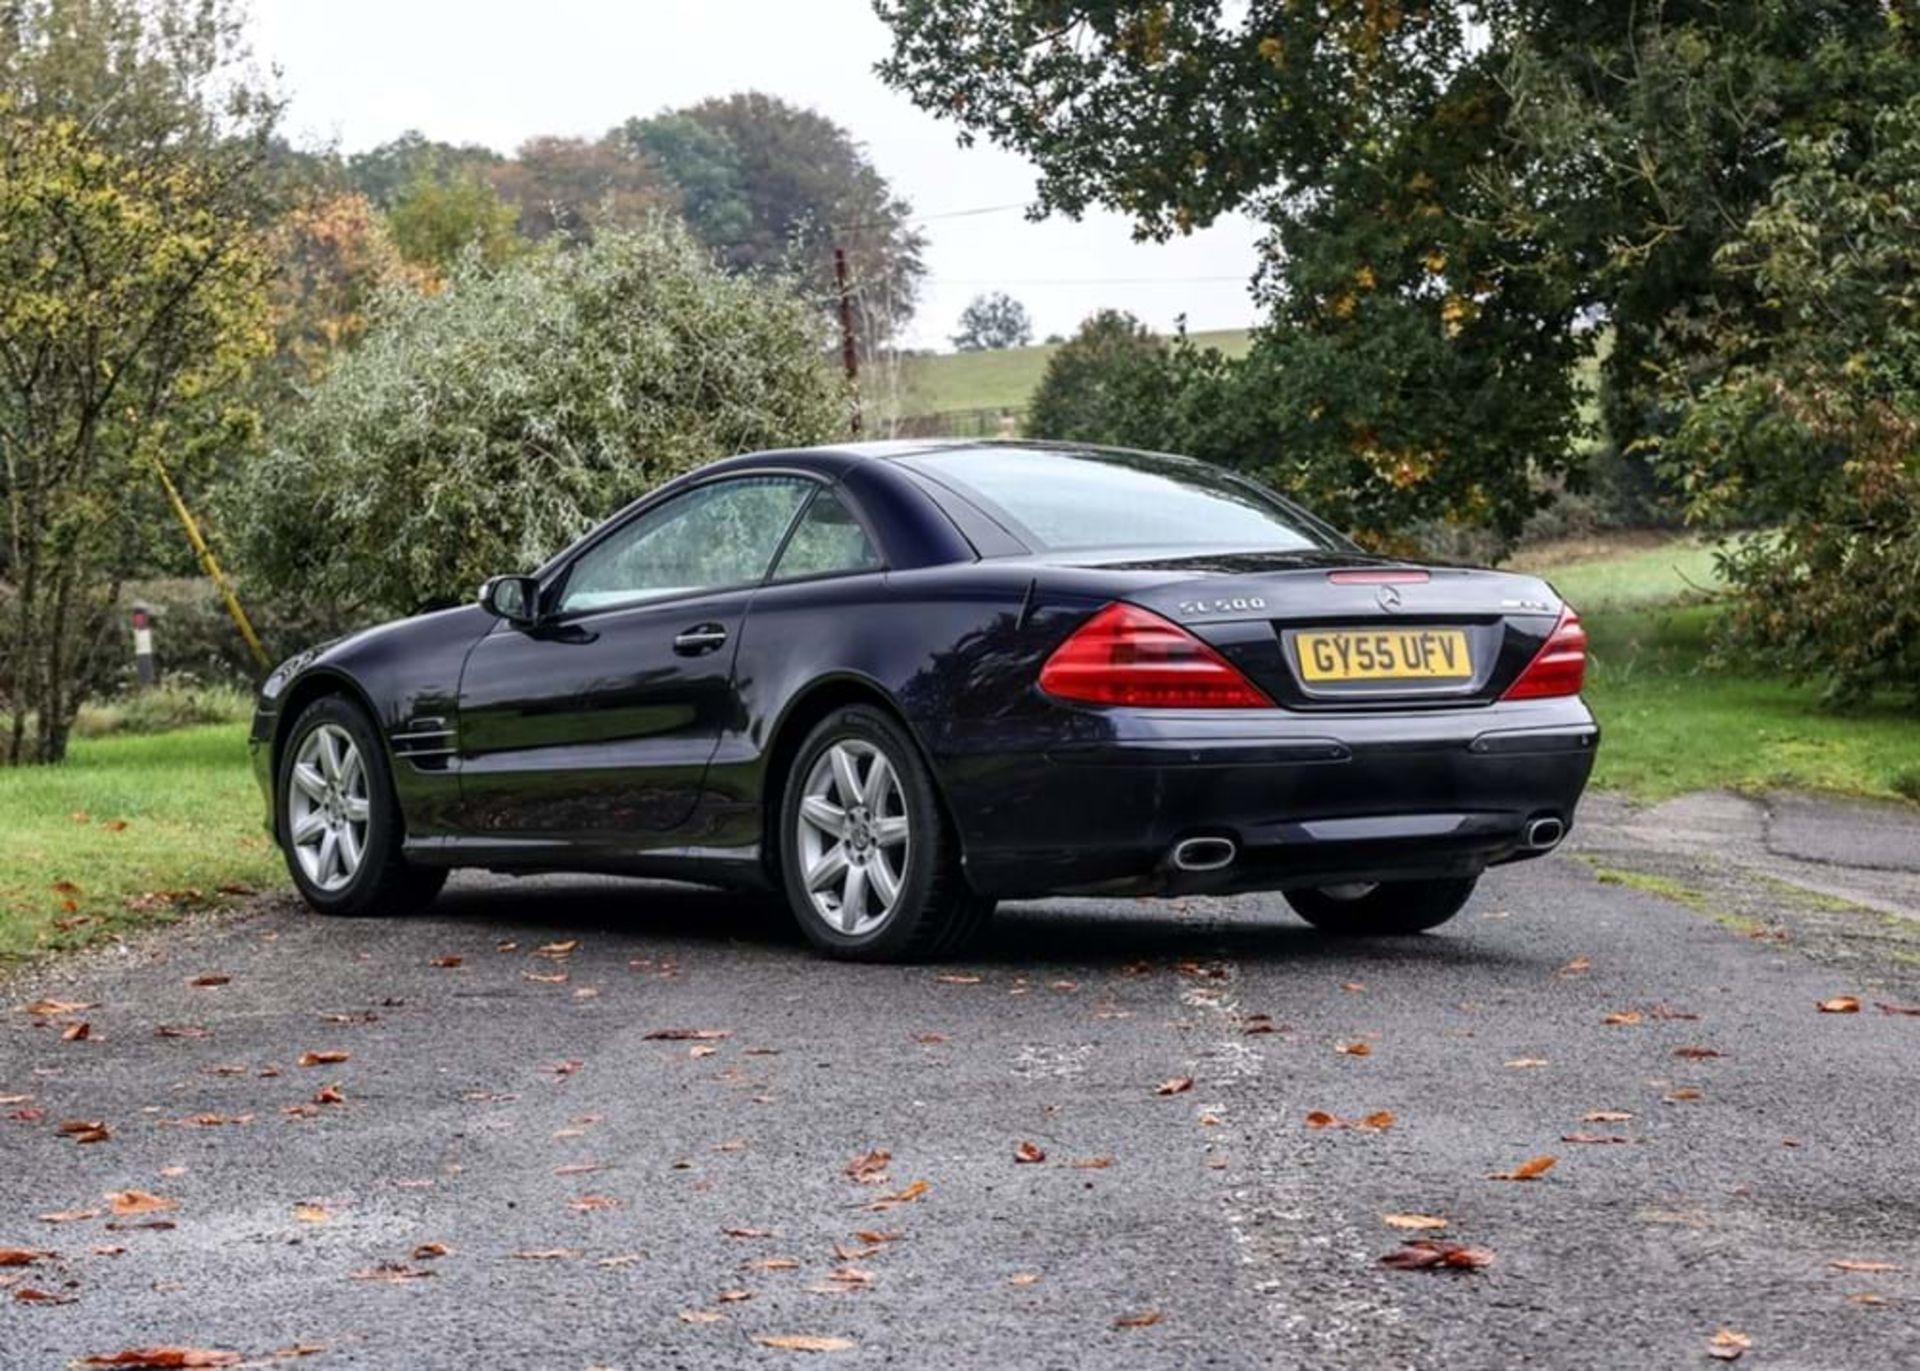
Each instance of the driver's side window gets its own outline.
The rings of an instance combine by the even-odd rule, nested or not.
[[[583,555],[570,569],[558,608],[563,614],[761,581],[796,511],[814,487],[812,482],[794,476],[742,477],[700,486],[643,514]]]

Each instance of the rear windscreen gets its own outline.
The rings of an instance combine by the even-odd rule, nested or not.
[[[922,453],[901,459],[903,465],[950,487],[974,502],[1038,552],[1102,548],[1215,548],[1247,551],[1328,549],[1343,546],[1339,539],[1261,488],[1197,461],[1147,454],[1008,448],[965,448]]]

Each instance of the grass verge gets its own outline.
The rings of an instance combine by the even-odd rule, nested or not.
[[[0,962],[35,951],[80,945],[130,928],[170,920],[189,907],[283,882],[281,860],[261,828],[261,806],[248,764],[244,725],[217,724],[154,735],[74,739],[67,762],[59,767],[0,770]]]
[[[1593,782],[1650,801],[1701,789],[1805,789],[1879,798],[1907,797],[1920,770],[1920,721],[1893,699],[1874,701],[1840,714],[1823,706],[1817,685],[1796,684],[1751,668],[1717,669],[1709,658],[1716,607],[1698,592],[1712,582],[1711,552],[1680,541],[1661,548],[1636,548],[1612,557],[1535,568],[1580,609],[1591,640],[1586,693],[1604,731]]]

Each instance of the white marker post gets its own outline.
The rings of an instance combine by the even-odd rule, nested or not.
[[[136,675],[139,685],[143,688],[150,687],[156,683],[157,673],[153,650],[153,641],[150,611],[144,604],[135,604],[131,609]]]

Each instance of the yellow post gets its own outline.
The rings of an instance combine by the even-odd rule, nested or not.
[[[178,491],[162,461],[156,453],[151,460],[171,504],[203,569],[216,586],[237,629],[260,668],[264,670],[272,665],[271,660],[240,603],[232,586],[204,538],[194,517]]]

